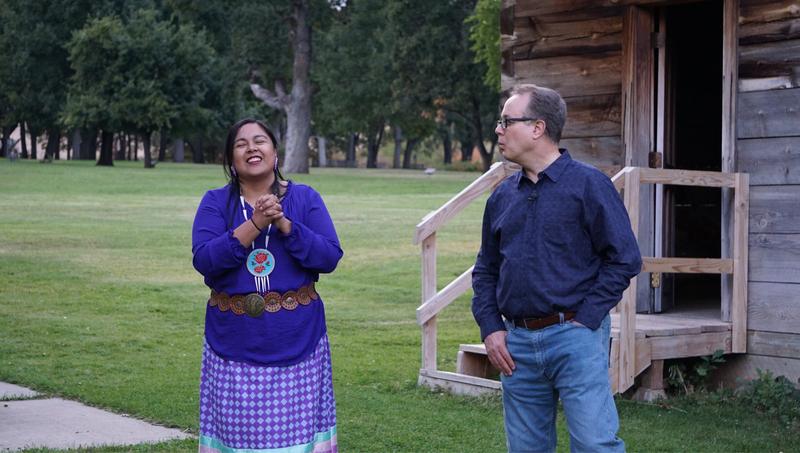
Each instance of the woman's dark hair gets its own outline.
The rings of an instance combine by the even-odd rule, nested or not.
[[[250,118],[246,118],[238,121],[230,127],[227,136],[223,158],[223,169],[228,179],[229,191],[229,195],[231,199],[230,203],[235,211],[237,205],[235,200],[240,194],[240,184],[238,176],[233,170],[233,150],[237,135],[240,128],[247,124],[257,124],[260,128],[264,130],[271,140],[276,154],[278,153],[278,142],[274,134],[266,124],[256,119]],[[275,178],[271,188],[271,192],[280,198],[281,181],[285,180],[278,167],[274,168]]]

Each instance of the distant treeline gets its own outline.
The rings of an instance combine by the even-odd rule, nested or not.
[[[493,130],[499,103],[499,0],[249,0],[0,0],[0,125],[2,129],[1,157],[9,154],[12,133],[18,129],[20,157],[52,160],[66,147],[68,158],[97,160],[98,165],[113,165],[114,160],[137,159],[137,150],[143,150],[145,168],[154,166],[156,161],[189,159],[195,162],[219,161],[228,125],[245,116],[265,119],[280,139],[285,171],[304,172],[314,162],[341,156],[337,165],[354,165],[364,151],[368,168],[377,166],[380,143],[394,139],[393,167],[409,168],[422,142],[443,148],[444,163],[450,163],[454,149],[461,148],[462,159],[470,161],[473,148],[478,150],[486,167],[491,163],[495,141]]]

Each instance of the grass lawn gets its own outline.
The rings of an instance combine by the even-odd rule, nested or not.
[[[112,168],[95,167],[92,162],[55,162],[49,165],[0,159],[0,380],[197,433],[198,379],[207,289],[191,264],[190,229],[196,207],[205,190],[224,184],[220,166],[163,163],[153,170],[143,170],[140,163],[118,163]],[[336,225],[345,255],[334,275],[323,276],[317,287],[325,299],[333,360],[340,447],[343,452],[492,452],[505,450],[499,398],[462,398],[416,388],[420,359],[420,331],[413,312],[419,304],[419,249],[411,244],[415,223],[477,177],[477,173],[424,173],[386,170],[312,169],[312,175],[292,176],[296,181],[310,184],[323,195]],[[714,405],[678,400],[665,407],[618,401],[623,437],[632,451],[798,451],[800,439],[775,423],[732,404]],[[482,202],[473,204],[438,235],[440,288],[472,264],[479,243]],[[439,368],[453,370],[458,343],[479,341],[478,330],[470,316],[468,294],[446,309],[439,321]],[[197,451],[195,440],[136,448],[105,448],[97,451]],[[559,420],[560,451],[567,451],[565,423]]]

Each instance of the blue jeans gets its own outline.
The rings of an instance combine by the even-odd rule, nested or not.
[[[570,435],[570,448],[572,452],[625,452],[624,442],[617,437],[619,420],[608,377],[608,352],[610,336],[610,317],[606,316],[596,331],[568,321],[537,330],[518,328],[507,322],[507,346],[516,366],[511,376],[502,376],[504,415],[508,452],[553,452],[556,448],[556,415],[559,396],[562,402]]]

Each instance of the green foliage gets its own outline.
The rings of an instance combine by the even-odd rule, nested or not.
[[[716,350],[712,355],[696,358],[684,359],[668,365],[667,385],[675,392],[688,395],[698,391],[706,391],[709,377],[711,372],[717,368],[720,364],[725,363],[724,355],[724,351],[720,350]]]
[[[471,48],[474,52],[476,61],[484,64],[486,69],[484,80],[487,86],[496,92],[500,92],[501,86],[500,68],[501,56],[500,49],[501,45],[499,20],[501,11],[501,0],[478,0],[473,14],[465,20],[470,26],[470,39],[472,43]]]
[[[758,412],[776,418],[786,425],[792,425],[796,428],[800,428],[800,390],[785,376],[774,376],[771,371],[757,369],[758,377],[745,383],[739,391],[738,396],[741,401]]]
[[[115,15],[94,19],[75,34],[67,46],[70,53],[69,60],[75,72],[62,118],[67,127],[96,127],[113,130],[124,130],[148,133],[163,129],[168,130],[191,117],[196,123],[209,122],[212,113],[200,104],[208,89],[208,80],[203,76],[211,71],[209,66],[215,57],[214,51],[206,42],[203,33],[196,30],[190,25],[177,25],[158,18],[159,11],[151,9],[136,10],[127,22]]]

